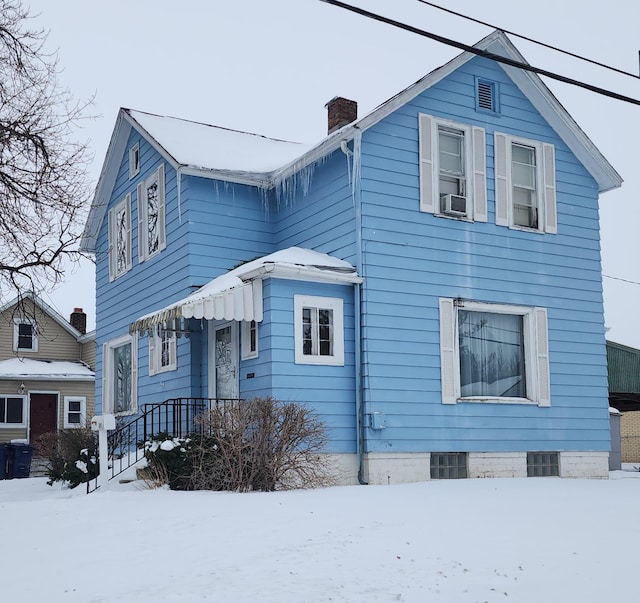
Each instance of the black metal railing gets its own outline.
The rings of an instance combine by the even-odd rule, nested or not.
[[[108,435],[108,455],[109,467],[108,480],[113,479],[137,463],[144,458],[144,442],[161,434],[166,434],[171,437],[181,438],[199,431],[200,427],[195,419],[210,409],[239,401],[234,399],[210,398],[178,398],[167,400],[161,403],[143,405],[141,414],[127,422],[120,425]],[[97,478],[87,483],[87,492],[93,492],[98,486]]]

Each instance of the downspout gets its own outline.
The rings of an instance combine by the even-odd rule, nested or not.
[[[181,192],[182,174],[181,169],[179,166],[176,170],[176,176],[177,198],[178,208],[179,224],[182,224],[182,217],[181,196]]]
[[[356,448],[358,472],[358,480],[361,485],[368,485],[364,478],[363,455],[366,434],[363,392],[362,351],[362,331],[361,284],[354,284],[355,332],[355,367],[356,399]],[[364,270],[362,236],[362,205],[360,176],[361,172],[361,131],[356,128],[353,143],[353,151],[348,149],[347,141],[342,141],[341,149],[347,157],[347,163],[350,168],[349,174],[352,191],[352,196],[355,213],[356,233],[356,266],[359,276],[364,277]],[[353,157],[350,165],[348,157]]]

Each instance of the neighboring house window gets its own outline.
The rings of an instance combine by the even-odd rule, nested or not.
[[[294,299],[295,325],[295,362],[302,364],[344,365],[344,357],[343,299],[338,298],[332,298],[296,295]]]
[[[86,426],[86,397],[82,396],[64,396],[64,428],[82,427]]]
[[[557,233],[555,166],[555,151],[553,145],[500,133],[495,133],[496,221],[497,225],[549,233]]]
[[[166,247],[165,218],[165,178],[164,165],[161,165],[152,175],[137,187],[138,207],[138,244],[139,262],[144,261],[154,256]]]
[[[26,416],[25,409],[26,397],[22,396],[16,396],[0,395],[0,427],[9,427],[22,426],[26,424],[25,417]]]
[[[137,336],[126,335],[103,344],[103,413],[124,414],[135,412],[137,408]]]
[[[245,359],[256,358],[258,355],[258,323],[254,320],[250,321],[243,321],[241,329],[242,347],[242,358]]]
[[[129,151],[129,178],[131,179],[139,173],[140,169],[140,158],[139,145],[137,142]]]
[[[547,319],[546,309],[482,303],[440,298],[440,330],[442,393],[443,403],[454,403],[462,401],[481,402],[535,403],[541,406],[549,406],[550,400]]]
[[[131,213],[131,196],[129,193],[125,198],[109,211],[109,275],[110,281],[114,280],[132,268]]]
[[[483,128],[458,123],[424,114],[419,114],[420,190],[420,210],[442,216],[487,222],[486,163],[485,132]]]
[[[163,372],[176,370],[177,366],[177,345],[175,333],[163,329],[159,334],[155,332],[149,336],[149,374],[154,375]]]
[[[38,343],[37,324],[35,320],[16,318],[14,320],[14,327],[13,350],[20,352],[38,352]]]

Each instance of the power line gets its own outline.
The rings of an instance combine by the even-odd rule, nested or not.
[[[371,12],[336,0],[320,0],[320,1],[366,17],[416,34],[459,49],[497,62],[502,63],[565,83],[586,89],[592,92],[618,100],[640,106],[640,100],[630,97],[552,72],[506,57],[502,56],[426,31]]]
[[[640,76],[623,70],[574,53],[517,33],[475,18],[438,5],[427,0],[416,0],[419,2],[445,12],[488,27],[502,31],[508,34],[533,43],[538,45],[589,63],[607,69],[611,71],[637,79],[640,79]]]
[[[610,280],[615,280],[631,284],[640,285],[640,282],[635,281],[619,277],[615,277],[603,274],[602,276],[605,278],[612,279]]]

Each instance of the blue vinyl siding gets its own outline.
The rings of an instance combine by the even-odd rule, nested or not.
[[[368,430],[368,451],[413,451],[608,450],[609,440],[607,389],[599,245],[597,188],[593,179],[497,64],[478,57],[362,134],[362,214],[365,281],[363,288],[363,327],[366,412],[383,412],[386,428],[380,431]],[[478,403],[441,404],[441,396],[438,297],[460,297],[472,300],[548,308],[551,382],[551,407]],[[419,212],[418,113],[426,113],[486,129],[488,223],[475,223],[446,219]],[[494,130],[556,145],[558,235],[513,230],[495,225],[493,138]],[[499,83],[501,113],[494,115],[475,111],[473,81],[476,74]]]
[[[355,216],[347,158],[339,149],[319,165],[314,166],[311,178],[311,185],[306,194],[299,187],[294,198],[276,203],[274,233],[275,250],[296,246],[308,248],[337,257],[356,264],[356,254],[355,245],[356,237]]]

